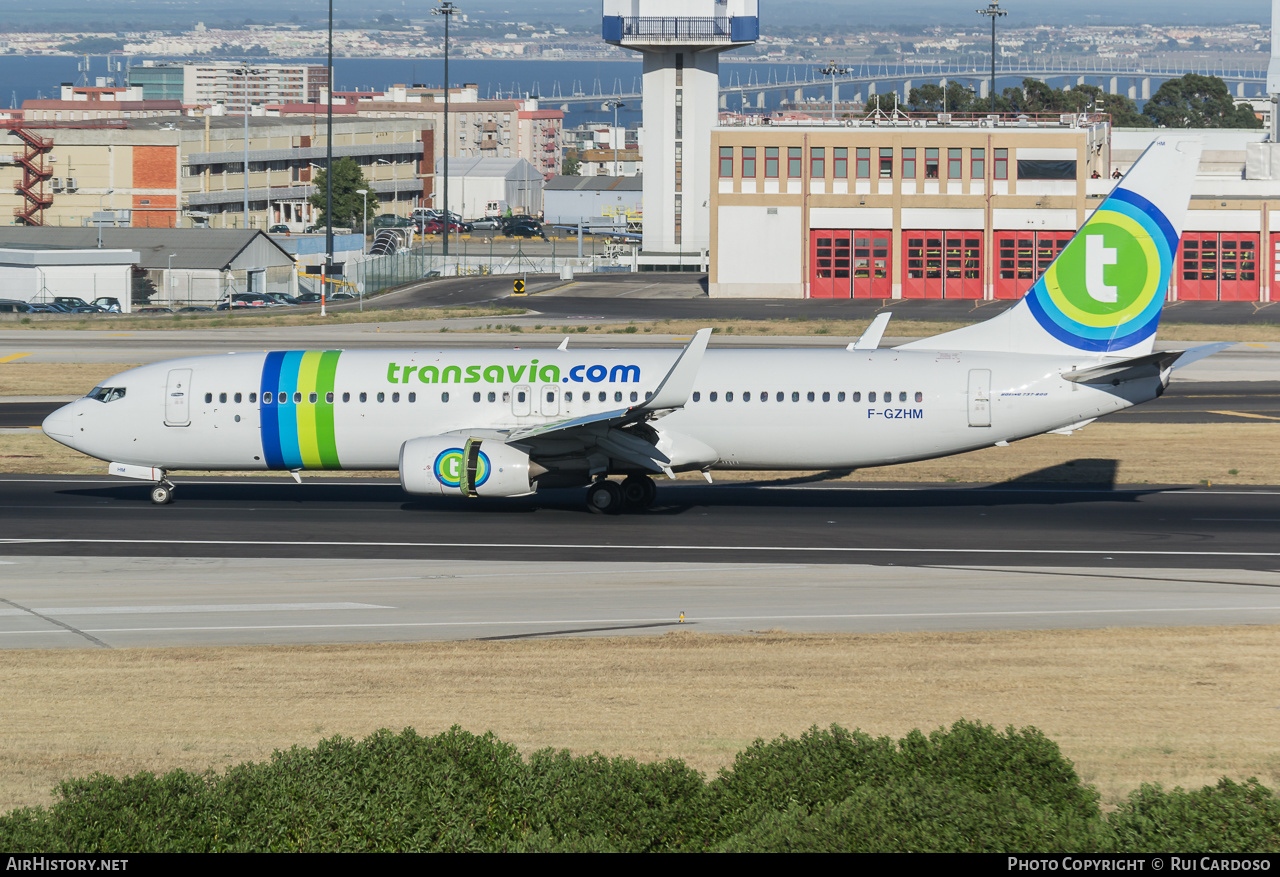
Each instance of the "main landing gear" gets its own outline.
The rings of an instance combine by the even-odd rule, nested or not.
[[[602,479],[595,482],[587,489],[586,502],[589,510],[593,513],[615,515],[627,511],[638,511],[650,507],[657,498],[657,486],[651,477],[643,475],[632,475],[620,483]]]
[[[173,498],[175,487],[167,478],[159,482],[152,488],[150,496],[153,504],[162,505],[170,503]]]

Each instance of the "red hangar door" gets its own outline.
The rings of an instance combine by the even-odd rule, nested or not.
[[[1260,280],[1258,265],[1260,234],[1248,232],[1185,232],[1182,237],[1178,255],[1177,288],[1179,300],[1259,301],[1260,297]]]
[[[954,299],[981,299],[983,294],[982,251],[982,231],[937,231],[909,230],[902,233],[904,248],[904,265],[902,291],[903,298]]]
[[[812,230],[811,234],[810,271],[810,296],[814,298],[892,298],[891,253],[891,230]]]
[[[1053,260],[1066,246],[1074,234],[1073,231],[998,231],[994,234],[997,258],[994,298],[999,299],[1017,299],[1023,297],[1038,278],[1042,276]]]

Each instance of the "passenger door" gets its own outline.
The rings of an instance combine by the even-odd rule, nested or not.
[[[990,369],[974,369],[969,371],[968,396],[968,418],[970,427],[988,427],[992,426],[990,399],[991,373]]]
[[[192,369],[171,369],[168,373],[165,402],[165,425],[173,427],[183,427],[190,425],[190,406]]]

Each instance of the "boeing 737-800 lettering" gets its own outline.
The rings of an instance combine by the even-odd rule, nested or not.
[[[862,468],[945,456],[1073,427],[1159,396],[1175,368],[1223,347],[1152,353],[1157,326],[1173,266],[1200,150],[1194,140],[1169,137],[1155,142],[1093,214],[1020,303],[989,321],[891,349],[876,349],[886,321],[883,316],[845,350],[707,350],[710,329],[699,331],[683,350],[573,350],[565,344],[553,351],[287,351],[187,358],[133,369],[106,380],[89,395],[52,413],[42,426],[50,438],[109,463],[110,473],[153,482],[153,502],[172,500],[171,470],[397,470],[408,494],[464,497],[525,495],[546,487],[588,486],[587,506],[603,513],[648,506],[656,496],[654,476],[724,467],[751,470]]]

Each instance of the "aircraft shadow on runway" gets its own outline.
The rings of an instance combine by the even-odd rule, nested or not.
[[[1169,489],[1117,486],[1118,460],[1082,457],[1029,473],[1002,483],[966,485],[848,483],[831,485],[849,470],[838,470],[763,481],[741,482],[660,484],[657,503],[640,514],[651,516],[683,515],[694,509],[712,507],[793,508],[874,508],[1057,505],[1087,502],[1135,502],[1146,494]],[[580,489],[551,489],[530,497],[479,499],[407,497],[396,482],[304,483],[218,480],[216,484],[178,478],[175,503],[269,504],[282,507],[326,504],[349,505],[356,514],[360,505],[398,504],[406,512],[444,512],[458,514],[527,514],[539,511],[561,511],[590,516]],[[122,482],[119,486],[67,489],[63,495],[148,503],[149,485]]]

